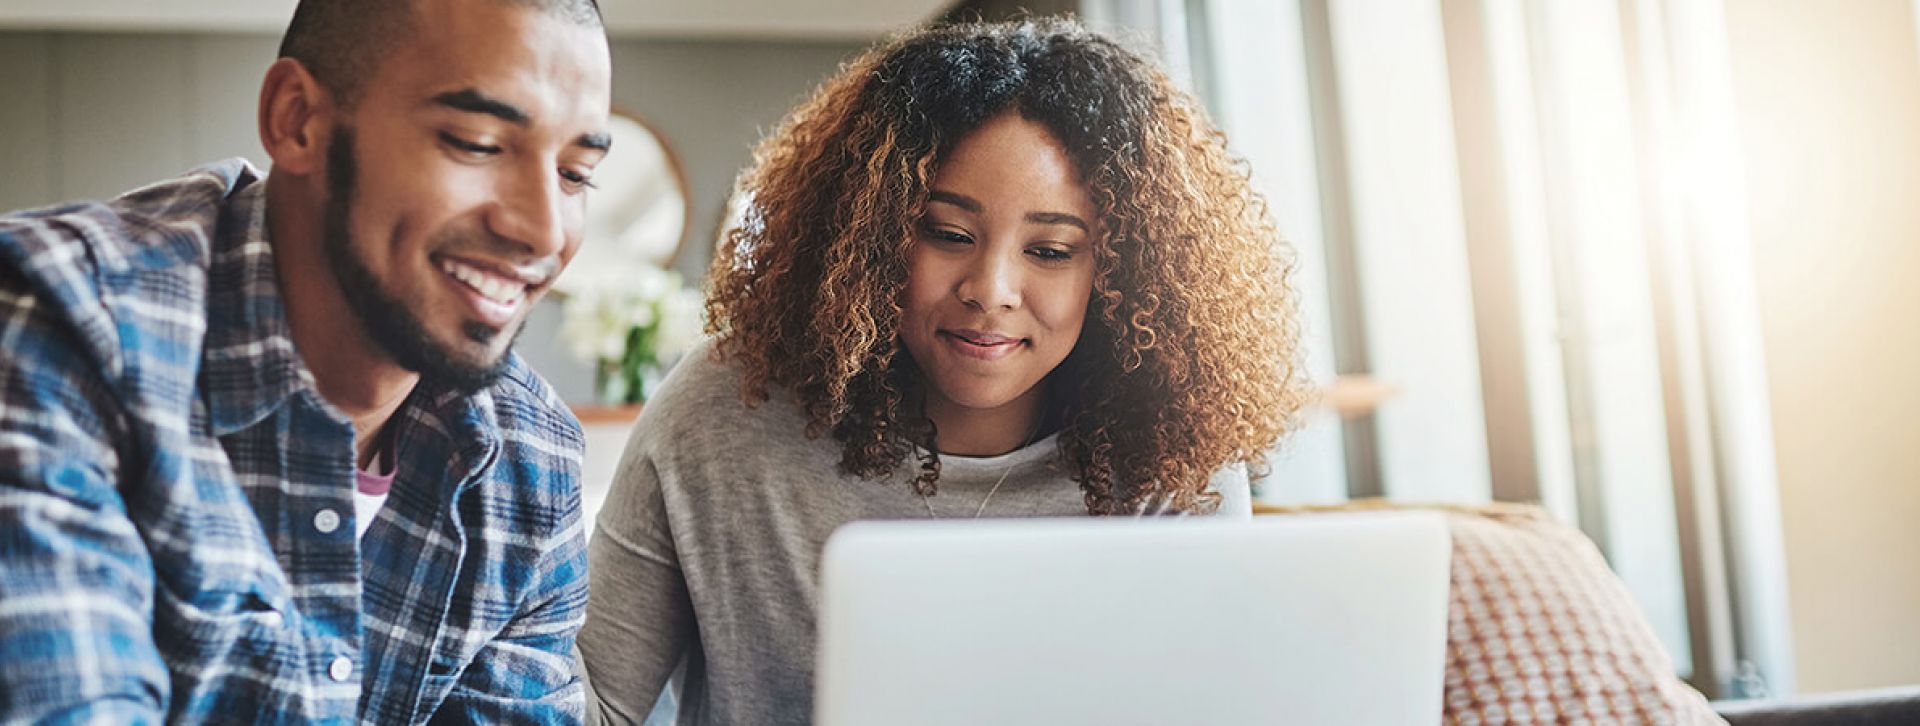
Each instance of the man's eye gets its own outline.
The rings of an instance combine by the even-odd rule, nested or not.
[[[567,182],[578,187],[597,189],[590,176],[570,169],[562,169],[559,173],[562,178]]]
[[[492,156],[498,154],[502,151],[501,147],[474,143],[445,132],[439,134],[441,141],[456,150],[468,154],[476,156]]]

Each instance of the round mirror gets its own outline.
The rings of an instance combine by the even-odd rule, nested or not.
[[[610,120],[611,150],[592,175],[596,188],[589,192],[585,240],[555,287],[562,293],[572,293],[606,281],[617,285],[621,277],[630,276],[638,264],[670,268],[684,243],[691,203],[686,177],[677,157],[661,135],[637,114],[615,106]]]

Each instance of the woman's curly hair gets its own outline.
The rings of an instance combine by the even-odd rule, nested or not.
[[[1268,449],[1293,425],[1306,397],[1299,369],[1297,319],[1288,280],[1292,260],[1240,162],[1194,100],[1143,57],[1066,19],[1031,19],[1006,23],[944,25],[915,31],[867,51],[820,88],[760,144],[737,192],[750,198],[743,220],[727,233],[711,269],[707,329],[719,337],[715,355],[738,362],[749,404],[767,400],[770,385],[787,388],[809,417],[808,438],[829,432],[844,446],[841,468],[866,479],[890,475],[920,445],[919,490],[932,494],[940,470],[932,425],[913,404],[920,378],[897,336],[909,252],[941,155],[983,121],[1010,110],[1049,129],[1076,166],[1108,234],[1095,243],[1096,276],[1084,331],[1073,352],[1048,378],[1048,420],[1059,426],[1059,452],[1092,514],[1133,513],[1149,507],[1208,512],[1219,504],[1207,487],[1212,472],[1235,461],[1259,470]]]

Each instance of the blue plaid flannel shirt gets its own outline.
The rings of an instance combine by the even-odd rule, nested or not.
[[[570,658],[588,592],[578,477],[583,441],[577,423],[542,380],[516,359],[499,383],[473,396],[422,381],[396,416],[397,475],[388,500],[363,540],[354,537],[354,428],[320,396],[291,342],[265,232],[264,179],[243,161],[232,159],[115,199],[0,217],[0,723],[409,723],[433,720],[532,723],[580,721],[583,693]]]

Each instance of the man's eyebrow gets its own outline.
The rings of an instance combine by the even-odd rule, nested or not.
[[[612,139],[610,134],[604,132],[583,134],[574,141],[575,145],[583,148],[605,152],[609,151],[612,145]]]
[[[525,111],[505,101],[491,97],[473,88],[459,90],[443,93],[433,97],[433,102],[446,107],[465,112],[490,115],[518,126],[530,126],[531,118]]]

